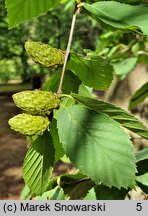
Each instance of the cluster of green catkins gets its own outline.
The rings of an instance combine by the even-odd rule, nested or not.
[[[41,135],[42,135],[45,130],[48,129],[50,122],[48,118],[49,114],[53,111],[52,110],[58,107],[60,101],[57,94],[51,92],[35,90],[33,91],[25,91],[17,93],[13,95],[13,99],[17,107],[18,107],[24,111],[25,113],[15,116],[9,120],[9,124],[12,129],[20,133],[28,136]],[[55,67],[63,65],[64,59],[66,54],[62,51],[52,47],[47,44],[44,44],[40,42],[35,42],[29,41],[25,43],[25,48],[30,57],[36,62],[41,64],[46,67],[51,67],[55,68]]]
[[[60,101],[57,94],[55,93],[44,91],[35,90],[31,91],[27,90],[29,91],[25,91],[17,93],[13,95],[13,99],[17,107],[18,107],[24,111],[25,111],[25,113],[17,115],[12,118],[8,122],[11,128],[12,129],[24,135],[31,136],[38,135],[42,135],[44,131],[48,129],[50,122],[48,118],[49,114],[51,113],[53,109],[58,107]]]

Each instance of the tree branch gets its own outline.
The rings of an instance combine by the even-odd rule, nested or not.
[[[79,12],[80,12],[80,8],[77,8],[74,13],[73,16],[71,26],[69,37],[66,51],[64,63],[63,65],[61,77],[58,90],[57,93],[60,94],[62,93],[62,87],[64,79],[66,68],[67,63],[70,52],[72,42],[74,31],[76,20],[76,18]]]

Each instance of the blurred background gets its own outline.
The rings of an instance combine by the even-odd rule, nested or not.
[[[63,0],[57,8],[40,17],[27,22],[13,29],[8,30],[8,22],[4,0],[0,0],[0,199],[18,199],[23,186],[22,171],[21,171],[24,156],[27,148],[25,138],[11,130],[7,122],[13,116],[20,112],[14,104],[12,100],[12,94],[27,89],[44,89],[48,90],[48,82],[54,71],[49,69],[44,68],[39,65],[34,63],[28,56],[25,50],[24,45],[27,40],[40,41],[48,44],[59,49],[65,50],[66,46],[71,22],[71,18],[74,7],[74,0]],[[128,110],[129,99],[137,89],[143,85],[148,79],[148,39],[136,34],[118,31],[103,30],[100,25],[82,12],[78,17],[73,41],[72,50],[79,53],[91,55],[95,54],[109,60],[113,65],[115,72],[114,80],[110,88],[107,92],[99,91],[95,91],[99,98],[116,104]],[[132,113],[139,118],[147,125],[148,115],[148,102],[146,98],[144,102],[132,110]],[[148,145],[147,141],[138,137],[134,134],[130,134],[133,142],[137,150],[142,148]],[[66,166],[60,166],[61,172],[64,172],[70,167]],[[130,0],[131,5],[132,4],[140,1]],[[87,1],[91,3],[96,1]]]

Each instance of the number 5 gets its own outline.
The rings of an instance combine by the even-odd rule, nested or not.
[[[137,203],[136,211],[137,209],[137,211],[141,211],[142,209],[142,203]]]

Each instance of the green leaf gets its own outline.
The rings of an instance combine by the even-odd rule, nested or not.
[[[70,94],[72,92],[77,93],[80,85],[81,83],[80,79],[74,74],[70,71],[66,71],[63,84],[62,87],[62,92],[66,94]],[[54,75],[52,75],[50,79],[44,84],[43,90],[55,92],[57,92],[60,80],[61,74],[61,70],[57,70],[59,71],[56,71]]]
[[[99,185],[95,187],[96,196],[97,200],[124,200],[128,192],[128,189],[120,188],[122,189],[120,189],[113,187],[110,188],[104,185]]]
[[[136,154],[136,158],[137,162],[138,162],[148,159],[148,147],[145,147],[145,148],[141,150]]]
[[[24,0],[14,0],[16,1],[9,0],[5,0],[6,2],[6,6],[8,11],[9,23],[9,28],[12,28],[21,23],[25,22],[25,21],[38,16],[42,15],[48,11],[52,8],[56,6],[60,1],[60,0]]]
[[[128,136],[120,126],[119,124],[106,115],[102,113],[98,113],[79,105],[76,105],[68,108],[60,108],[57,114],[57,123],[60,140],[64,148],[67,155],[76,168],[77,168],[84,174],[88,176],[97,183],[103,182],[102,183],[108,186],[114,186],[119,188],[124,187],[134,187],[135,181],[135,174],[136,170],[135,165],[135,161],[132,144],[131,143]]]
[[[116,0],[116,2],[126,3],[126,4],[136,5],[136,4],[141,4],[145,2],[145,0]],[[92,3],[92,2],[96,2],[101,0],[85,0],[85,2]],[[112,0],[105,0],[105,1],[112,1]],[[67,0],[67,1],[69,1]],[[63,0],[64,1],[64,0]],[[65,1],[66,1],[66,0]]]
[[[55,188],[49,191],[44,192],[42,195],[42,196],[35,197],[35,200],[65,200],[64,193],[63,189],[58,186],[55,187]]]
[[[23,169],[23,176],[26,184],[30,189],[32,193],[38,195],[43,193],[46,189],[48,185],[50,176],[51,176],[52,172],[52,167],[54,163],[54,148],[52,138],[49,132],[46,131],[43,135],[38,137],[34,142],[27,152],[27,153],[24,160]]]
[[[117,0],[118,2],[130,4],[133,5],[131,4],[136,5],[141,4],[145,2],[145,0]]]
[[[81,95],[72,94],[73,97],[79,102],[80,102],[95,111],[104,113],[108,115],[113,119],[118,122],[124,127],[136,133],[140,136],[144,137],[144,138],[148,139],[148,129],[144,126],[142,122],[124,110],[112,104],[99,100],[86,97],[80,96]]]
[[[68,95],[68,97],[65,97],[65,96],[61,98],[61,102],[60,105],[65,105],[63,106],[69,107],[75,105],[75,99],[72,97]]]
[[[90,190],[89,191],[84,200],[97,200],[95,191],[94,187]]]
[[[126,29],[136,31],[136,32],[142,30],[143,34],[148,35],[148,24],[147,26],[148,20],[148,5],[146,4],[136,5],[132,5],[124,4],[113,1],[108,2],[102,1],[103,2],[99,2],[92,4],[90,4],[84,3],[84,7],[89,14],[95,19],[100,21],[112,27],[120,29]]]
[[[143,174],[145,175],[138,176],[136,177],[136,181],[137,181],[143,184],[144,185],[148,186],[148,173]]]
[[[29,198],[30,192],[30,188],[26,185],[25,185],[22,191],[20,196],[20,200],[27,200],[28,196]]]
[[[84,175],[80,173],[75,173],[77,174],[68,174],[61,176],[61,181],[60,183],[63,188],[65,194],[67,194],[71,200],[83,199],[91,188],[96,184],[93,182],[88,178]]]
[[[148,173],[146,173],[143,175],[137,176],[136,179],[138,185],[143,191],[144,192],[147,194],[148,194]]]
[[[148,171],[148,147],[145,147],[143,150],[139,151],[136,155],[137,164],[135,165],[137,165],[137,169],[138,171],[137,175],[141,175],[147,173]]]
[[[136,65],[137,61],[137,58],[135,57],[130,57],[132,58],[128,58],[121,61],[112,63],[113,66],[116,74],[122,79],[123,79],[133,70]]]
[[[82,174],[83,173],[77,172],[73,174],[72,174],[67,173],[63,175],[62,174],[60,181],[61,179],[62,186],[63,186],[76,183],[82,181],[83,180],[87,180],[87,176]]]
[[[95,89],[98,89],[103,90],[109,88],[113,78],[113,68],[108,62],[104,60],[99,57],[96,59],[86,59],[79,55],[77,55],[73,53],[71,55],[67,65],[67,69],[70,70],[77,75],[82,82],[86,85]]]
[[[98,185],[96,186],[90,190],[86,197],[85,196],[85,200],[124,200],[128,192],[128,190],[124,189],[125,188],[119,189],[114,187],[110,188],[104,185]]]
[[[148,194],[148,186],[146,186],[139,182],[137,182],[138,185],[145,194]]]
[[[147,82],[139,88],[134,94],[131,98],[129,104],[129,109],[133,109],[134,108],[139,104],[143,102],[148,96],[148,82]]]
[[[95,95],[93,95],[93,88],[91,88],[87,86],[86,86],[83,84],[81,84],[79,88],[79,93],[78,91],[79,95],[80,95],[92,98],[95,98]]]
[[[57,185],[58,187],[58,182],[59,176],[54,176],[56,177],[52,177],[49,182],[48,186],[46,190],[47,191],[54,189]]]
[[[55,150],[55,161],[56,163],[59,159],[60,161],[61,156],[62,158],[65,153],[61,143],[60,144],[59,137],[57,127],[57,123],[56,119],[53,118],[52,123],[50,128],[50,132],[52,137]]]
[[[51,190],[55,188],[57,186],[57,182],[63,188],[64,192],[65,195],[66,193],[65,199],[67,199],[69,197],[71,199],[77,200],[75,199],[80,199],[86,196],[87,192],[96,184],[93,182],[80,172],[77,172],[73,174],[64,174],[60,176],[60,178],[56,176],[57,177],[52,178],[49,183],[47,190]]]
[[[63,189],[65,195],[65,199],[68,199],[68,196],[71,199],[79,199],[86,196],[87,193],[89,189],[93,187],[96,184],[93,182],[84,175],[79,172],[77,172],[73,174],[64,174],[59,177],[57,176],[51,179],[48,186],[47,191],[54,189],[57,185],[57,184],[61,186]]]

